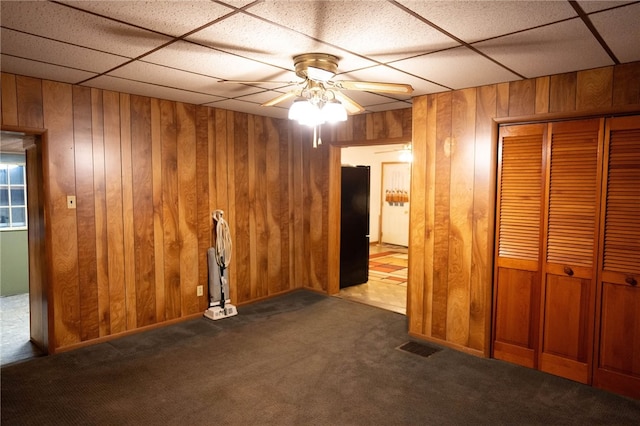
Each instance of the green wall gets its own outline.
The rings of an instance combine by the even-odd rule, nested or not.
[[[28,277],[28,230],[19,230],[15,231],[0,231],[0,295],[3,296],[25,293],[29,292]]]

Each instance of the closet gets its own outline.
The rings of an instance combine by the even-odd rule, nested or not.
[[[501,126],[499,137],[493,323],[493,357],[635,397],[640,397],[640,289],[636,283],[640,278],[640,116],[632,116]]]

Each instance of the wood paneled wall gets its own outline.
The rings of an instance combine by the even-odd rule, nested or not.
[[[398,143],[407,143],[411,142],[411,128],[412,112],[411,108],[394,110],[349,116],[347,121],[343,123],[338,123],[333,133],[332,143],[336,146],[374,145]]]
[[[47,129],[43,136],[43,192],[46,229],[47,289],[49,307],[49,352],[54,352],[139,329],[203,314],[208,305],[206,249],[212,244],[212,211],[222,208],[230,225],[234,247],[230,276],[232,302],[240,305],[302,287],[327,292],[328,188],[328,145],[313,151],[308,133],[281,120],[163,100],[102,90],[2,73],[2,125],[4,129]],[[67,208],[67,195],[76,195],[76,209]],[[197,297],[196,286],[204,285],[205,296]]]
[[[409,330],[412,335],[446,344],[468,352],[484,355],[489,353],[493,259],[497,122],[543,120],[623,112],[640,111],[640,62],[423,96],[413,99],[413,161],[411,195],[408,303]]]
[[[49,317],[49,348],[52,352],[115,335],[200,314],[207,307],[206,297],[196,297],[196,285],[206,285],[206,249],[211,243],[211,211],[223,208],[232,230],[234,247],[230,294],[234,303],[242,304],[303,287],[333,294],[338,278],[335,229],[339,222],[338,193],[329,183],[335,183],[339,164],[339,146],[413,141],[414,161],[412,170],[408,312],[410,334],[482,355],[488,355],[490,335],[497,121],[559,118],[607,112],[640,110],[640,62],[610,67],[416,97],[412,108],[350,117],[348,122],[323,135],[324,144],[314,151],[309,132],[285,121],[246,114],[76,86],[2,73],[2,127],[45,129],[43,152],[45,205]],[[66,195],[77,195],[77,210],[67,209]]]

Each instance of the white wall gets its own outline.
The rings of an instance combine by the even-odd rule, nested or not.
[[[382,168],[381,164],[384,162],[400,162],[400,152],[394,150],[403,149],[403,144],[397,144],[393,145],[384,145],[341,148],[341,164],[358,166],[356,165],[370,166],[370,179],[371,183],[370,194],[370,242],[377,242],[379,238],[381,206],[382,180]]]

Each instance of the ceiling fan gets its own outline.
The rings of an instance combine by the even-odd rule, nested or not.
[[[397,148],[374,152],[374,154],[381,154],[395,152],[410,152],[412,151],[412,147],[411,143],[407,143],[402,145],[398,147]]]
[[[220,80],[224,83],[258,84],[271,83],[283,84],[283,87],[296,86],[290,90],[262,104],[262,106],[273,106],[293,98],[298,98],[297,101],[306,101],[320,110],[326,105],[334,105],[338,103],[350,114],[356,114],[364,111],[364,107],[343,93],[342,90],[349,90],[408,95],[413,92],[412,86],[407,84],[355,81],[337,80],[331,80],[337,72],[339,58],[335,55],[323,53],[307,53],[293,57],[296,75],[302,79],[301,81],[254,81]],[[302,123],[305,124],[316,125],[319,123]]]
[[[412,147],[412,143],[407,143],[398,148],[381,151],[374,152],[374,154],[382,154],[395,152],[399,152],[399,160],[402,162],[407,162],[411,163],[413,160]]]

